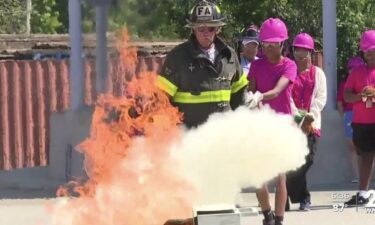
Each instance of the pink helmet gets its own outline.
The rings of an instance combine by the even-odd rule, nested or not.
[[[349,70],[353,69],[362,65],[364,65],[364,62],[362,58],[358,56],[353,56],[355,57],[351,57],[348,61],[347,66],[348,70]]]
[[[371,50],[375,48],[375,30],[366,30],[362,35],[360,42],[360,50],[363,51],[367,51]]]
[[[277,18],[270,18],[263,22],[259,32],[259,37],[261,41],[272,42],[282,42],[288,39],[288,31],[286,26],[284,22]]]
[[[305,33],[299,33],[294,39],[292,46],[297,47],[305,48],[307,49],[314,50],[314,41],[312,37],[309,34]]]

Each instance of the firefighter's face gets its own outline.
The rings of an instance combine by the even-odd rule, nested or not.
[[[219,28],[217,27],[209,27],[203,26],[201,27],[193,28],[193,31],[199,44],[202,48],[210,48],[215,38],[219,31]]]

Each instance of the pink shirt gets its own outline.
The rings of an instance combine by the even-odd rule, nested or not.
[[[344,112],[351,111],[352,111],[353,105],[353,104],[345,102],[344,97],[344,93],[345,81],[342,81],[339,86],[338,88],[337,95],[337,102],[341,102],[343,104],[343,108]]]
[[[353,90],[356,93],[360,93],[365,86],[371,86],[375,87],[375,68],[370,68],[365,65],[355,69],[350,73],[345,85],[345,89]],[[372,103],[373,106],[370,108],[366,108],[366,103],[361,101],[353,103],[353,123],[358,123],[371,124],[375,123],[375,103]]]
[[[289,84],[276,98],[269,100],[264,100],[263,103],[265,104],[269,104],[271,108],[280,113],[288,114],[292,114],[291,105],[290,98],[291,100],[291,95],[292,85],[297,75],[297,67],[294,61],[286,57],[284,57],[279,64],[270,64],[266,58],[262,58],[257,60],[253,62],[248,75],[248,80],[252,77],[256,80],[256,89],[262,93],[264,93],[274,88],[279,80],[281,76],[283,76],[290,80]]]
[[[310,108],[313,96],[313,94],[316,82],[315,77],[316,70],[315,66],[311,65],[309,70],[299,73],[298,74],[294,82],[292,90],[292,97],[296,107],[299,109],[305,110],[309,112],[310,112]]]

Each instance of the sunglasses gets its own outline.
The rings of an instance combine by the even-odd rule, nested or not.
[[[281,46],[281,43],[277,42],[262,42],[262,47],[267,48],[276,48]]]
[[[197,31],[202,33],[205,32],[212,32],[217,31],[218,28],[216,27],[197,27],[196,29]]]

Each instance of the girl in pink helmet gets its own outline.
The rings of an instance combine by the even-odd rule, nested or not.
[[[362,34],[360,42],[360,49],[366,64],[358,67],[350,73],[346,82],[344,90],[344,98],[346,102],[353,103],[353,119],[352,121],[353,135],[352,139],[360,159],[359,174],[359,192],[345,204],[352,205],[360,205],[367,204],[369,200],[368,192],[371,176],[372,176],[375,153],[375,30],[367,30]]]
[[[337,106],[339,114],[342,118],[344,129],[345,139],[346,137],[349,147],[349,158],[355,178],[356,179],[352,180],[353,183],[358,182],[359,173],[358,168],[358,158],[356,152],[355,147],[353,143],[352,138],[353,131],[351,126],[353,114],[352,109],[354,104],[349,103],[344,100],[344,89],[346,78],[344,76],[344,80],[339,84],[337,94]],[[347,63],[347,69],[349,73],[354,69],[365,64],[362,58],[358,56],[354,56],[349,59]]]
[[[288,195],[292,203],[300,203],[299,210],[309,210],[311,203],[311,197],[307,187],[306,174],[313,163],[313,159],[317,146],[317,138],[320,137],[321,123],[321,112],[326,104],[327,96],[327,89],[326,78],[323,70],[317,67],[312,64],[312,56],[314,49],[314,40],[308,33],[299,33],[294,39],[292,45],[294,58],[297,65],[297,76],[292,89],[292,107],[296,115],[301,112],[309,113],[313,120],[310,129],[304,132],[307,134],[308,146],[310,151],[306,158],[306,163],[298,169],[287,174],[287,185]],[[287,204],[287,209],[289,205]]]
[[[284,22],[277,18],[268,18],[262,25],[260,29],[259,36],[264,57],[253,62],[248,77],[250,83],[248,88],[252,91],[250,108],[260,102],[267,104],[278,113],[287,114],[292,115],[291,102],[291,95],[292,85],[297,75],[297,67],[294,61],[286,57],[282,57],[282,52],[284,41],[288,39],[288,32]],[[282,225],[287,197],[286,182],[285,174],[280,174],[277,179],[277,183],[275,215],[272,213],[269,198],[269,193],[266,185],[257,191],[257,197],[264,215],[263,225]]]

